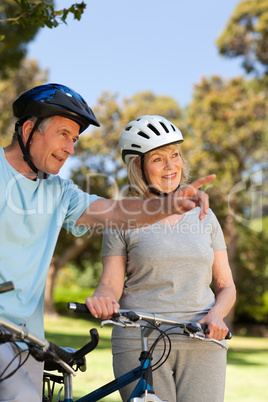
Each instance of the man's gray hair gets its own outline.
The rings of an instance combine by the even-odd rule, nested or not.
[[[38,127],[39,132],[44,133],[44,132],[48,127],[51,123],[52,119],[54,116],[50,116],[52,117],[45,118],[42,120]],[[12,143],[18,140],[18,135],[22,135],[22,130],[23,124],[22,124],[18,127],[17,131],[14,132],[12,139]],[[35,124],[38,118],[34,116],[30,116],[26,121],[28,120],[33,122]]]

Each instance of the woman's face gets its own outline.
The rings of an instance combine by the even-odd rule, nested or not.
[[[174,145],[163,147],[152,151],[145,154],[144,165],[145,174],[148,182],[152,186],[159,191],[166,193],[174,191],[178,186],[181,180],[181,172],[183,163],[179,151],[178,147]]]

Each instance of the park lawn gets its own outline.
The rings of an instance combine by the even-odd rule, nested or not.
[[[87,356],[87,370],[85,373],[79,372],[73,381],[74,399],[90,392],[113,379],[111,347],[110,340],[111,326],[100,328],[100,321],[65,317],[61,316],[55,319],[45,317],[46,338],[51,341],[61,346],[67,346],[79,348],[89,341],[89,330],[94,327],[98,329],[100,339],[98,347]],[[229,343],[225,402],[268,402],[268,338],[246,337],[234,337]],[[118,391],[102,400],[107,402],[112,401],[117,402],[121,401]]]
[[[250,337],[235,337],[229,342],[229,346],[227,372],[225,401],[228,402],[240,401],[247,402],[268,402],[268,338]]]

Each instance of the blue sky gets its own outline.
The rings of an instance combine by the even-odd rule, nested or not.
[[[215,41],[224,28],[232,13],[240,1],[234,0],[83,0],[88,4],[80,22],[69,17],[66,25],[61,25],[55,29],[43,28],[29,47],[29,56],[38,60],[40,67],[49,69],[49,81],[63,83],[79,92],[93,108],[104,89],[118,93],[119,97],[131,96],[141,91],[152,90],[155,94],[170,96],[177,100],[180,106],[185,106],[190,102],[194,84],[199,82],[201,77],[217,74],[227,78],[244,74],[239,60],[228,60],[218,55]],[[57,9],[72,5],[74,0],[56,0]]]

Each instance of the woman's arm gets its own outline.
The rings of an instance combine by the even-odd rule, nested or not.
[[[212,282],[213,282],[216,299],[215,304],[208,314],[199,321],[200,323],[207,324],[210,331],[210,334],[206,337],[220,340],[224,339],[228,331],[228,329],[223,320],[228,314],[235,302],[236,296],[236,292],[231,270],[229,265],[227,251],[225,249],[214,252],[214,261],[212,269],[213,277]]]
[[[106,256],[102,258],[103,267],[103,271],[101,279],[99,284],[92,296],[87,298],[85,302],[90,312],[94,317],[102,319],[106,319],[111,317],[115,313],[119,307],[118,301],[122,295],[124,283],[126,269],[126,265],[127,257],[123,255],[113,256]]]

